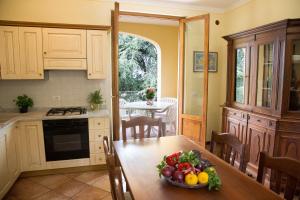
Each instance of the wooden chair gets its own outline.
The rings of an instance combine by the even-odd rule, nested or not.
[[[239,170],[245,173],[246,171],[247,164],[249,160],[249,150],[248,145],[242,144],[239,140],[238,138],[231,134],[225,133],[218,133],[214,131],[212,131],[211,144],[210,148],[210,152],[214,153],[215,146],[218,145],[220,146],[220,152],[219,157],[229,163],[233,166],[234,166],[237,155],[239,155],[240,162],[239,166]]]
[[[257,180],[258,182],[263,183],[264,178],[264,174],[265,168],[270,168],[275,176],[274,175],[275,181],[275,186],[270,185],[270,189],[271,189],[277,193],[280,194],[281,190],[282,182],[281,184],[282,179],[282,175],[286,176],[287,177],[285,185],[284,196],[284,198],[288,200],[292,200],[294,197],[297,187],[297,182],[300,181],[300,161],[291,158],[283,157],[271,157],[265,152],[260,152],[259,166],[258,171]]]
[[[122,187],[122,175],[121,168],[116,166],[116,161],[114,155],[111,151],[111,149],[109,146],[109,141],[107,136],[104,136],[103,139],[103,144],[105,155],[107,168],[109,173],[110,184],[111,188],[111,193],[113,200],[123,200],[125,199]]]
[[[133,135],[134,139],[137,139],[137,135],[136,128],[138,125],[139,129],[139,138],[141,139],[146,137],[149,138],[153,126],[157,126],[158,128],[158,132],[157,137],[161,137],[162,133],[162,122],[161,118],[157,119],[154,119],[149,117],[143,116],[139,116],[141,117],[136,117],[131,119],[127,121],[126,120],[122,120],[122,136],[123,140],[127,140],[127,136],[126,131],[127,128],[132,128],[133,130]],[[147,135],[145,135],[145,127],[147,127]]]

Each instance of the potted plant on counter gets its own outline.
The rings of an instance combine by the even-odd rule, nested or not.
[[[20,113],[27,113],[28,111],[28,107],[32,107],[34,104],[32,98],[31,98],[24,94],[23,96],[18,96],[17,99],[15,99],[12,101],[16,103],[15,104],[18,106]]]
[[[101,106],[103,103],[103,99],[100,89],[90,93],[88,97],[88,101],[90,105],[91,110],[93,111],[100,110]]]

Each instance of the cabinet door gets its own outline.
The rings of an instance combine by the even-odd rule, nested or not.
[[[259,159],[259,155],[261,151],[267,151],[269,155],[273,156],[274,138],[274,132],[262,127],[249,123],[247,133],[248,143],[250,147],[250,160],[248,164],[248,167],[255,177],[258,169]]]
[[[87,33],[87,54],[88,74],[88,79],[104,79],[106,78],[107,58],[108,57],[107,50],[107,32],[105,31],[88,30]]]
[[[15,178],[19,175],[20,171],[19,161],[18,150],[17,139],[17,135],[16,131],[15,126],[12,126],[9,130],[6,135],[7,154],[7,162],[9,170],[9,175],[11,179]]]
[[[20,73],[20,65],[19,48],[18,27],[11,27],[3,26],[1,27],[0,28],[0,58],[1,78],[4,79],[17,79]]]
[[[248,43],[244,41],[240,42],[237,41],[237,44],[235,44],[234,49],[233,58],[234,62],[233,75],[233,79],[231,79],[231,85],[233,86],[231,89],[231,95],[230,95],[232,99],[231,102],[236,106],[242,108],[247,108],[247,107],[249,103],[249,81],[250,65],[252,46]]]
[[[44,145],[43,134],[42,125],[41,121],[31,121],[27,122],[21,122],[20,125],[21,130],[20,137],[21,148],[22,150],[21,152],[22,168],[24,171],[37,170],[42,169],[45,165],[45,154]]]
[[[42,54],[42,35],[41,28],[23,27],[19,27],[19,36],[20,52],[21,74],[21,79],[43,79],[44,77],[43,63]]]
[[[236,136],[241,142],[245,144],[246,143],[246,139],[247,123],[237,119],[231,118],[227,118],[226,132],[227,132]]]
[[[47,28],[43,28],[43,50],[44,58],[86,58],[86,30],[72,29],[63,29]]]
[[[6,186],[9,182],[9,172],[7,162],[7,158],[6,145],[5,136],[1,136],[0,139],[0,178],[0,197],[1,199],[4,195]]]

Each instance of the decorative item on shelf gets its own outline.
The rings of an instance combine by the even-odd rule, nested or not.
[[[96,111],[100,110],[101,106],[103,103],[103,99],[100,89],[90,93],[88,97],[88,102],[90,105],[90,107],[92,111]]]
[[[147,105],[153,105],[153,100],[155,96],[155,88],[151,87],[150,87],[146,89],[146,93],[145,96],[147,100]]]
[[[32,98],[31,98],[24,94],[23,96],[18,96],[17,99],[14,99],[13,102],[15,102],[15,103],[19,108],[20,113],[27,113],[28,111],[28,107],[32,107],[34,104]]]
[[[163,176],[167,182],[175,186],[192,189],[197,189],[201,188],[208,187],[208,190],[219,190],[222,184],[220,178],[217,173],[215,168],[213,166],[208,160],[201,158],[201,153],[197,150],[193,150],[186,152],[180,151],[169,155],[164,157],[162,161],[157,166],[158,171],[160,177]]]

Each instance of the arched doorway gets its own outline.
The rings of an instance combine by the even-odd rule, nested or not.
[[[155,42],[147,38],[137,35],[129,33],[121,32],[119,34],[119,94],[120,98],[125,100],[128,102],[136,101],[145,100],[145,88],[152,87],[156,88],[156,98],[160,98],[161,92],[161,51],[159,45]]]

